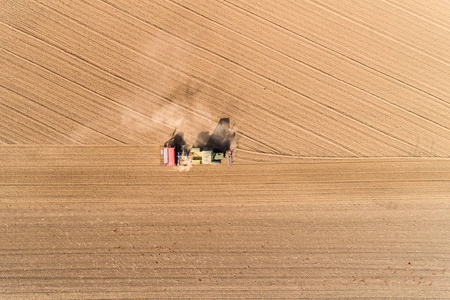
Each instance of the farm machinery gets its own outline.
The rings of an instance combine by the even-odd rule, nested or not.
[[[163,157],[163,166],[185,166],[205,164],[214,165],[221,164],[226,157],[229,166],[231,166],[233,162],[233,155],[236,147],[234,141],[235,132],[230,129],[229,123],[229,119],[221,119],[218,124],[212,135],[204,132],[200,134],[194,146],[189,148],[184,139],[182,133],[177,134],[167,141],[161,149],[161,153]]]

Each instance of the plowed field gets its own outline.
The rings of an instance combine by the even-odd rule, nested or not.
[[[359,1],[143,0],[0,0],[0,299],[83,298],[133,299],[204,298],[272,298],[450,298],[450,51],[450,3],[446,1],[363,0]],[[202,132],[212,132],[220,118],[230,118],[238,144],[234,166],[194,166],[188,172],[161,166],[159,148],[177,129],[191,143]]]

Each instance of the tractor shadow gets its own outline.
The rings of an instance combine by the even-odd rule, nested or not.
[[[195,142],[192,146],[192,148],[207,148],[213,150],[217,153],[219,152],[226,153],[226,151],[230,150],[230,146],[231,146],[235,137],[235,133],[230,127],[230,118],[221,118],[218,123],[212,134],[208,134],[210,133],[205,131],[199,133]],[[179,132],[166,142],[165,146],[175,147],[177,151],[187,144],[184,138],[184,132]]]
[[[193,147],[200,148],[206,148],[214,150],[214,152],[220,152],[224,153],[229,150],[232,143],[235,137],[235,132],[231,130],[230,125],[230,118],[223,118],[219,120],[219,121],[215,129],[211,135],[209,132],[201,132],[198,136],[196,141]]]
[[[175,147],[176,151],[180,151],[178,150],[182,148],[182,146],[186,145],[186,143],[184,139],[184,132],[179,132],[170,139],[164,144],[164,146],[171,147]]]

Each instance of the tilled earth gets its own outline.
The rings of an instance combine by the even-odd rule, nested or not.
[[[222,0],[218,1],[178,0],[0,0],[0,299],[140,299],[265,298],[269,299],[332,298],[450,298],[450,76],[450,4],[443,1]],[[211,134],[221,117],[230,119],[237,146],[234,166],[197,166],[183,169],[162,167],[158,148],[177,132],[191,145],[201,136]]]

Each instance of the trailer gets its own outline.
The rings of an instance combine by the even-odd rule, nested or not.
[[[175,147],[165,146],[164,146],[161,151],[161,152],[163,155],[163,162],[164,166],[174,166],[176,165],[175,154]]]

